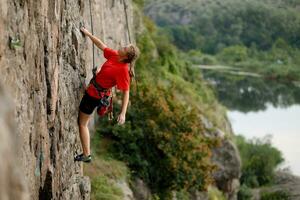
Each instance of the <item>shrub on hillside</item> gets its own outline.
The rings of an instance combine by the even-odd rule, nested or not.
[[[280,151],[274,147],[272,145],[268,137],[261,139],[246,140],[243,136],[239,135],[240,136],[236,136],[236,141],[238,149],[239,149],[242,161],[242,169],[241,184],[244,184],[250,187],[256,187],[272,183],[274,176],[274,171],[278,165],[284,161],[284,160]]]
[[[218,59],[224,62],[225,63],[231,64],[232,63],[244,61],[247,57],[247,48],[243,46],[232,46],[225,48],[217,55]]]
[[[159,193],[169,190],[194,189],[201,190],[205,190],[212,181],[211,175],[215,167],[211,162],[211,148],[217,145],[217,141],[204,137],[202,124],[196,110],[186,108],[173,96],[171,92],[159,87],[155,88],[152,84],[147,84],[139,85],[139,93],[132,95],[133,103],[127,115],[127,123],[123,126],[106,127],[101,130],[107,134],[112,135],[116,140],[114,147],[114,151],[119,158],[127,163],[133,174],[140,177],[147,182],[153,191]]]
[[[289,200],[290,198],[288,192],[284,191],[277,191],[273,192],[266,192],[262,193],[261,200]]]
[[[238,195],[237,196],[238,200],[250,200],[252,199],[252,195],[251,190],[250,188],[243,184],[240,188],[238,192]]]

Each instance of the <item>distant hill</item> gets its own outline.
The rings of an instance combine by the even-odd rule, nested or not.
[[[247,47],[255,47],[259,50],[266,50],[270,49],[277,39],[283,39],[289,46],[300,48],[300,1],[296,0],[249,0],[245,1],[239,0],[171,0],[167,1],[161,0],[146,0],[144,10],[145,14],[155,21],[160,27],[164,27],[177,47],[184,50],[199,49],[204,52],[214,54],[226,47],[234,45],[244,45]]]

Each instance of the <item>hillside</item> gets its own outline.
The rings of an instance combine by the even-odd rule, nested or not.
[[[185,51],[189,60],[196,65],[220,65],[228,67],[233,67],[232,70],[256,74],[264,79],[266,83],[280,82],[288,87],[298,87],[300,79],[300,26],[299,1],[279,0],[250,1],[232,0],[220,1],[216,0],[208,1],[153,1],[149,0],[145,2],[144,9],[145,14],[156,22],[163,32],[167,34],[172,43],[180,49]]]
[[[184,50],[199,49],[204,52],[214,54],[226,47],[234,45],[243,45],[247,47],[255,46],[260,50],[268,50],[276,40],[280,38],[293,47],[300,48],[299,39],[299,22],[300,18],[299,9],[300,5],[299,1],[267,0],[263,1],[255,0],[251,1],[231,0],[221,1],[217,0],[205,1],[194,1],[190,0],[178,1],[174,0],[170,1],[154,1],[146,0],[144,10],[147,16],[151,18],[160,26],[168,29],[176,46]]]

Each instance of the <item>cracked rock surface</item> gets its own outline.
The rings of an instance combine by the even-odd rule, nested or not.
[[[8,132],[3,140],[1,139],[1,149],[5,147],[2,143],[18,147],[17,159],[20,163],[18,167],[26,187],[22,191],[26,191],[28,198],[32,200],[39,199],[89,199],[90,189],[90,180],[82,175],[82,164],[74,163],[73,158],[74,154],[81,151],[77,122],[78,107],[84,91],[83,85],[90,80],[92,72],[92,43],[79,32],[80,24],[84,24],[87,29],[91,30],[89,1],[80,0],[76,1],[66,0],[62,1],[58,0],[49,1],[43,0],[0,0],[0,75],[3,87],[11,100],[3,101],[1,96],[1,108],[7,106],[7,102],[11,103],[13,125],[18,143],[15,143],[15,139],[7,139]],[[116,48],[134,41],[131,31],[132,10],[130,2],[126,0],[117,1],[105,0],[98,1],[92,0],[92,9],[94,33],[112,48]],[[96,65],[101,66],[103,59],[100,50],[95,50]],[[6,121],[1,120],[1,129],[6,126]],[[4,171],[14,164],[9,164],[3,167]],[[23,199],[21,197],[8,199]],[[0,179],[2,182],[2,170]]]

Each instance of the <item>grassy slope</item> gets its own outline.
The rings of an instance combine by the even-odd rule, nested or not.
[[[91,181],[92,189],[91,198],[92,200],[96,199],[107,200],[119,200],[123,199],[123,193],[121,189],[117,184],[120,181],[126,180],[129,175],[128,174],[129,169],[127,168],[125,163],[117,160],[113,158],[113,157],[109,152],[109,148],[111,140],[107,138],[101,137],[101,136],[98,130],[93,137],[91,146],[92,150],[93,159],[92,163],[84,165],[84,174],[90,177]]]

